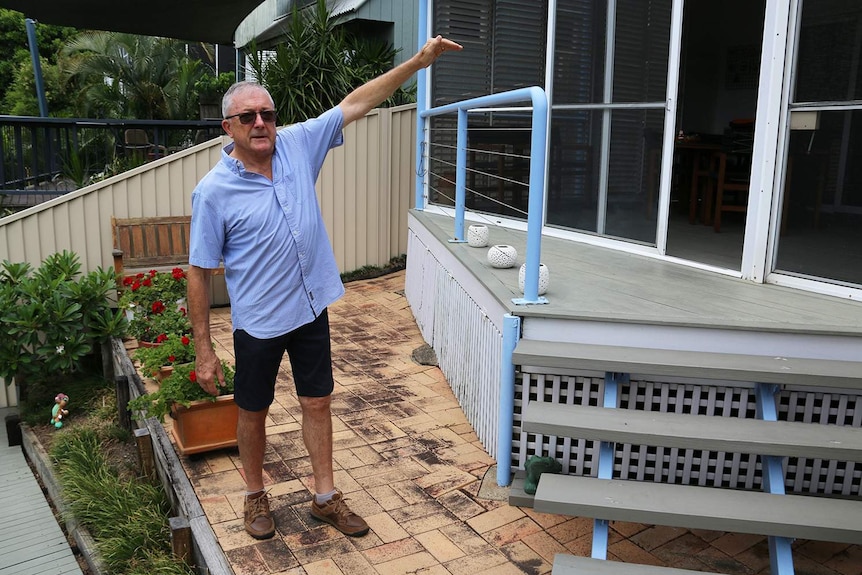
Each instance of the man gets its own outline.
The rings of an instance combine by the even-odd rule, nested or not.
[[[350,510],[333,480],[330,396],[333,389],[327,307],[345,293],[315,196],[314,184],[328,150],[342,143],[342,128],[375,108],[416,72],[430,65],[446,50],[461,50],[461,46],[440,36],[429,40],[411,59],[351,92],[339,105],[320,116],[277,132],[274,104],[270,94],[257,83],[239,82],[227,91],[222,101],[223,128],[234,141],[223,149],[221,160],[199,183],[193,192],[188,299],[195,339],[197,381],[206,392],[216,395],[216,382],[223,382],[222,368],[210,344],[208,287],[211,271],[223,260],[231,300],[236,362],[235,399],[239,409],[237,440],[247,487],[244,509],[245,530],[254,538],[267,540],[276,532],[263,482],[262,466],[265,447],[265,420],[274,397],[275,380],[284,351],[288,351],[302,414],[303,439],[311,461],[315,492],[311,505],[311,515],[350,536],[363,536],[369,529],[365,521]]]

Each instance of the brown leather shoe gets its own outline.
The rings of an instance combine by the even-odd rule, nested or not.
[[[369,527],[363,519],[351,511],[345,502],[341,491],[337,491],[330,501],[322,505],[317,504],[315,498],[312,499],[311,510],[311,515],[315,518],[319,520],[330,524],[346,535],[353,537],[359,537],[368,533]]]
[[[275,523],[271,515],[269,504],[269,496],[267,492],[262,492],[245,497],[244,508],[244,526],[246,531],[255,539],[268,539],[274,536],[275,530]]]

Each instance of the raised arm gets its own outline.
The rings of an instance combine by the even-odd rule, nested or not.
[[[462,46],[439,35],[428,40],[419,52],[409,59],[398,66],[360,86],[346,96],[339,105],[343,113],[345,126],[350,123],[362,117],[389,97],[406,81],[419,70],[428,67],[442,54],[447,51],[461,50]]]

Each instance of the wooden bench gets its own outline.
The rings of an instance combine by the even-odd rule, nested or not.
[[[523,474],[518,474],[511,490],[510,504],[531,506],[538,511],[595,517],[592,558],[555,557],[554,575],[621,573],[689,574],[694,572],[606,562],[609,519],[699,529],[768,535],[772,575],[790,575],[794,572],[790,544],[793,538],[862,544],[862,501],[784,494],[783,457],[808,457],[827,460],[862,461],[862,429],[844,426],[778,421],[775,396],[780,384],[852,389],[862,389],[862,364],[854,362],[680,351],[522,340],[516,348],[513,359],[516,365],[605,372],[605,390],[602,407],[530,402],[522,408],[523,431],[600,441],[597,477],[543,474],[534,497],[523,492]],[[613,479],[614,442],[721,452],[759,454],[763,470],[763,492]],[[632,374],[755,383],[758,419],[746,419],[618,409],[618,389]]]
[[[191,216],[158,216],[125,219],[111,218],[113,242],[114,248],[112,252],[115,272],[120,279],[125,274],[130,274],[153,269],[164,269],[174,267],[188,267]],[[213,273],[223,273],[223,268],[217,268]]]

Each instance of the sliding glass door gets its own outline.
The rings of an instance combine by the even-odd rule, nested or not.
[[[774,268],[780,274],[857,288],[862,286],[862,4],[857,0],[816,0],[799,3],[796,21],[796,38],[787,115],[785,175],[781,213],[777,223]]]

